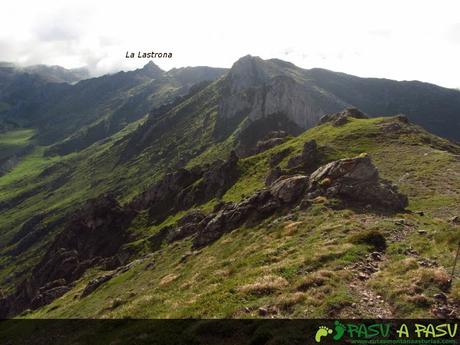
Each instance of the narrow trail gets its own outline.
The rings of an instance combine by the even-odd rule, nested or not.
[[[380,267],[387,259],[383,253],[379,252],[374,252],[367,255],[365,259],[346,268],[344,268],[353,272],[353,279],[349,286],[350,289],[355,296],[358,296],[358,300],[346,311],[347,317],[353,317],[362,318],[363,316],[375,318],[392,318],[393,314],[391,306],[384,300],[383,296],[376,293],[373,289],[368,286],[367,282],[374,274],[380,270]]]
[[[363,315],[376,318],[395,318],[391,304],[369,286],[368,282],[375,274],[381,270],[388,260],[385,254],[381,252],[374,252],[369,254],[362,260],[345,268],[353,273],[353,278],[349,286],[352,293],[359,298],[351,307],[344,309],[344,312],[347,317],[359,317]],[[460,306],[451,302],[444,293],[438,293],[433,296],[435,302],[431,308],[431,313],[433,317],[444,318],[451,318],[460,316]],[[389,243],[405,241],[409,233],[415,231],[415,226],[402,220],[395,220],[395,229],[388,239]],[[440,267],[435,260],[421,256],[415,249],[409,246],[405,253],[407,256],[415,258],[419,266],[423,267],[432,268]]]

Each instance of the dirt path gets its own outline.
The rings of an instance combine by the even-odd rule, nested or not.
[[[357,296],[357,301],[352,306],[345,309],[343,311],[346,317],[359,318],[365,317],[376,318],[393,318],[393,313],[391,307],[384,299],[381,295],[377,294],[373,289],[368,286],[367,282],[374,274],[380,270],[380,266],[386,261],[386,257],[381,252],[374,252],[367,255],[365,259],[346,268],[346,269],[351,271],[353,275],[353,281],[348,285],[353,295]]]
[[[388,259],[383,252],[373,252],[368,255],[361,261],[344,268],[352,272],[353,278],[349,285],[350,290],[353,295],[358,297],[356,301],[351,307],[344,308],[341,313],[340,317],[362,318],[363,316],[375,318],[395,318],[391,306],[382,296],[377,293],[368,285],[368,281],[384,266]],[[432,316],[442,318],[448,318],[457,317],[460,313],[460,306],[452,304],[443,292],[433,295],[435,301],[431,309]],[[395,220],[395,229],[388,239],[388,243],[400,242],[405,240],[408,234],[416,229],[413,225],[408,223],[403,220]],[[436,261],[422,256],[413,248],[409,247],[405,254],[416,259],[418,264],[423,267],[434,268],[439,266]]]

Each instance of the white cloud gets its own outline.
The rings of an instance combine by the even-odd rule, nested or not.
[[[460,60],[460,4],[457,0],[447,1],[428,1],[310,0],[260,1],[235,0],[224,2],[208,0],[128,1],[39,1],[14,0],[2,5],[0,16],[0,59],[25,64],[45,63],[74,67],[86,65],[99,74],[121,69],[134,69],[148,62],[140,59],[125,59],[125,51],[171,51],[175,57],[169,60],[159,59],[154,61],[165,69],[189,65],[204,65],[228,67],[238,58],[249,53],[267,58],[275,57],[288,60],[304,68],[321,67],[362,76],[385,77],[395,79],[417,79],[451,87],[460,87],[460,70],[457,65]]]

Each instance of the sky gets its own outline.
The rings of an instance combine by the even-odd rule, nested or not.
[[[94,75],[138,68],[147,63],[146,59],[126,59],[126,52],[172,52],[172,59],[157,58],[153,61],[165,70],[175,67],[207,65],[217,67],[230,67],[240,57],[249,54],[266,58],[278,58],[289,61],[303,68],[320,67],[365,77],[380,77],[401,80],[420,80],[448,87],[460,88],[460,0],[417,1],[407,0],[282,0],[227,0],[179,0],[147,1],[139,0],[121,1],[81,0],[41,1],[7,0],[2,3],[0,11],[0,60],[25,65],[37,64],[60,65],[68,68],[87,66]]]

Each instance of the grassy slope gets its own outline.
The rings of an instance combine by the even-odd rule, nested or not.
[[[24,314],[25,317],[52,318],[73,317],[254,317],[259,307],[277,308],[277,317],[374,316],[380,313],[363,300],[362,289],[381,296],[394,317],[422,316],[429,317],[433,294],[440,291],[447,278],[447,271],[451,269],[455,248],[460,236],[459,229],[447,221],[449,217],[460,214],[460,160],[458,155],[442,150],[450,145],[410,124],[408,132],[400,135],[382,132],[382,126],[396,120],[378,118],[369,120],[353,120],[342,127],[322,126],[314,128],[280,146],[258,155],[239,161],[243,176],[224,196],[224,200],[236,200],[262,187],[270,155],[289,146],[295,149],[290,156],[300,152],[303,142],[315,138],[321,146],[326,146],[327,160],[353,156],[363,152],[370,153],[382,176],[398,184],[402,192],[409,194],[409,210],[422,210],[425,214],[407,213],[384,215],[362,210],[333,210],[328,200],[320,200],[309,209],[277,214],[256,226],[239,228],[211,245],[181,261],[182,256],[190,251],[190,244],[187,240],[164,247],[125,273],[113,279],[85,298],[78,297],[88,281],[102,273],[94,270],[87,273],[70,292],[40,310]],[[375,274],[358,289],[353,287],[356,282],[351,267],[375,248],[356,241],[357,236],[372,230],[377,231],[385,237],[388,247],[379,272]],[[140,218],[132,230],[142,234],[156,232],[159,227],[152,227]],[[457,280],[448,295],[458,301],[460,297],[460,285]],[[423,259],[437,260],[439,267],[424,267],[418,263]],[[146,248],[140,239],[135,245],[139,248]],[[418,251],[417,255],[408,255],[408,249]],[[201,207],[208,209],[212,207],[213,201]],[[176,215],[165,222],[171,222],[180,215]],[[201,157],[208,159],[210,150]]]
[[[21,129],[19,130],[14,130],[3,133],[0,133],[0,160],[7,158],[13,155],[20,150],[25,148],[30,141],[35,131],[31,129]]]
[[[21,158],[20,163],[9,173],[0,178],[0,203],[6,205],[0,211],[0,243],[5,245],[18,230],[23,223],[38,213],[50,213],[46,221],[51,221],[58,218],[82,205],[87,200],[108,191],[116,192],[121,201],[126,201],[144,190],[164,175],[167,170],[173,168],[178,162],[198,154],[201,147],[209,147],[213,141],[212,132],[216,118],[215,99],[216,88],[210,87],[203,91],[202,98],[198,97],[183,103],[172,110],[169,116],[176,119],[172,128],[155,137],[154,141],[148,143],[147,149],[127,162],[120,163],[120,157],[127,143],[126,137],[145,121],[144,119],[131,123],[121,131],[106,140],[102,140],[82,151],[64,156],[44,156],[46,147],[36,146],[32,152]],[[43,253],[45,247],[55,232],[17,257],[0,255],[0,279],[3,289],[8,289],[23,278],[22,272],[27,272]],[[0,249],[1,255],[11,248],[7,246]],[[26,146],[27,139],[24,135],[23,142]]]

